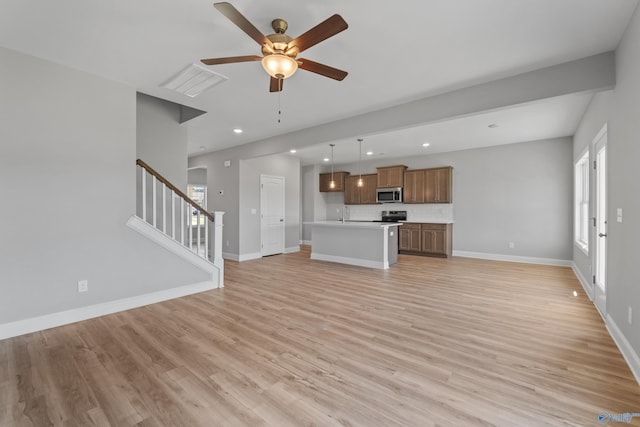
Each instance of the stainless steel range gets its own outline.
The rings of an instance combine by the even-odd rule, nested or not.
[[[378,222],[395,222],[406,221],[407,217],[407,211],[382,211],[381,214],[381,220]]]

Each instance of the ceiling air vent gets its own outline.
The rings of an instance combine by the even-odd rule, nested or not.
[[[228,77],[223,76],[197,64],[191,64],[160,86],[177,92],[193,98],[194,97],[218,84],[228,80]]]

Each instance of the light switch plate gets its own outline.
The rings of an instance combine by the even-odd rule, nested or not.
[[[617,208],[617,221],[618,223],[622,223],[623,221],[623,213],[622,208]]]

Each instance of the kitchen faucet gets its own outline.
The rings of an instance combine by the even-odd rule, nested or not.
[[[342,223],[345,223],[345,220],[350,216],[349,213],[349,207],[345,205],[341,207],[341,219]]]

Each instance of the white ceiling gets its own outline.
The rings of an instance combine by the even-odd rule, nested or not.
[[[315,0],[232,0],[233,5],[266,34],[270,33],[270,21],[278,16],[289,21],[288,35],[297,36],[336,12],[343,16],[350,28],[300,55],[350,72],[342,83],[301,70],[285,81],[283,94],[268,93],[268,78],[258,62],[221,65],[210,68],[230,79],[193,100],[158,86],[187,65],[202,58],[260,54],[259,46],[204,0],[0,0],[0,45],[131,85],[140,91],[209,112],[189,123],[189,153],[194,154],[231,147],[399,104],[443,92],[612,50],[616,47],[638,0],[407,0],[402,2]],[[572,95],[539,103],[380,135],[365,135],[365,145],[376,151],[396,151],[397,156],[417,153],[411,149],[428,138],[431,152],[573,134],[589,96]],[[297,152],[305,161],[314,162],[328,147],[329,140],[317,149],[309,148]],[[497,129],[484,129],[489,122],[501,124]],[[231,132],[236,126],[245,130],[240,136]],[[279,108],[282,112],[281,124],[277,122]]]
[[[370,135],[362,135],[362,160],[411,156],[417,154],[424,155],[475,148],[560,137],[573,135],[576,128],[593,95],[588,94],[573,94],[520,105],[509,108],[405,129]],[[318,164],[330,157],[331,149],[329,144],[334,143],[334,163],[352,163],[359,160],[359,145],[358,138],[345,140],[339,140],[297,149],[295,155],[300,158],[303,164]],[[422,143],[428,143],[429,147],[423,147]]]

